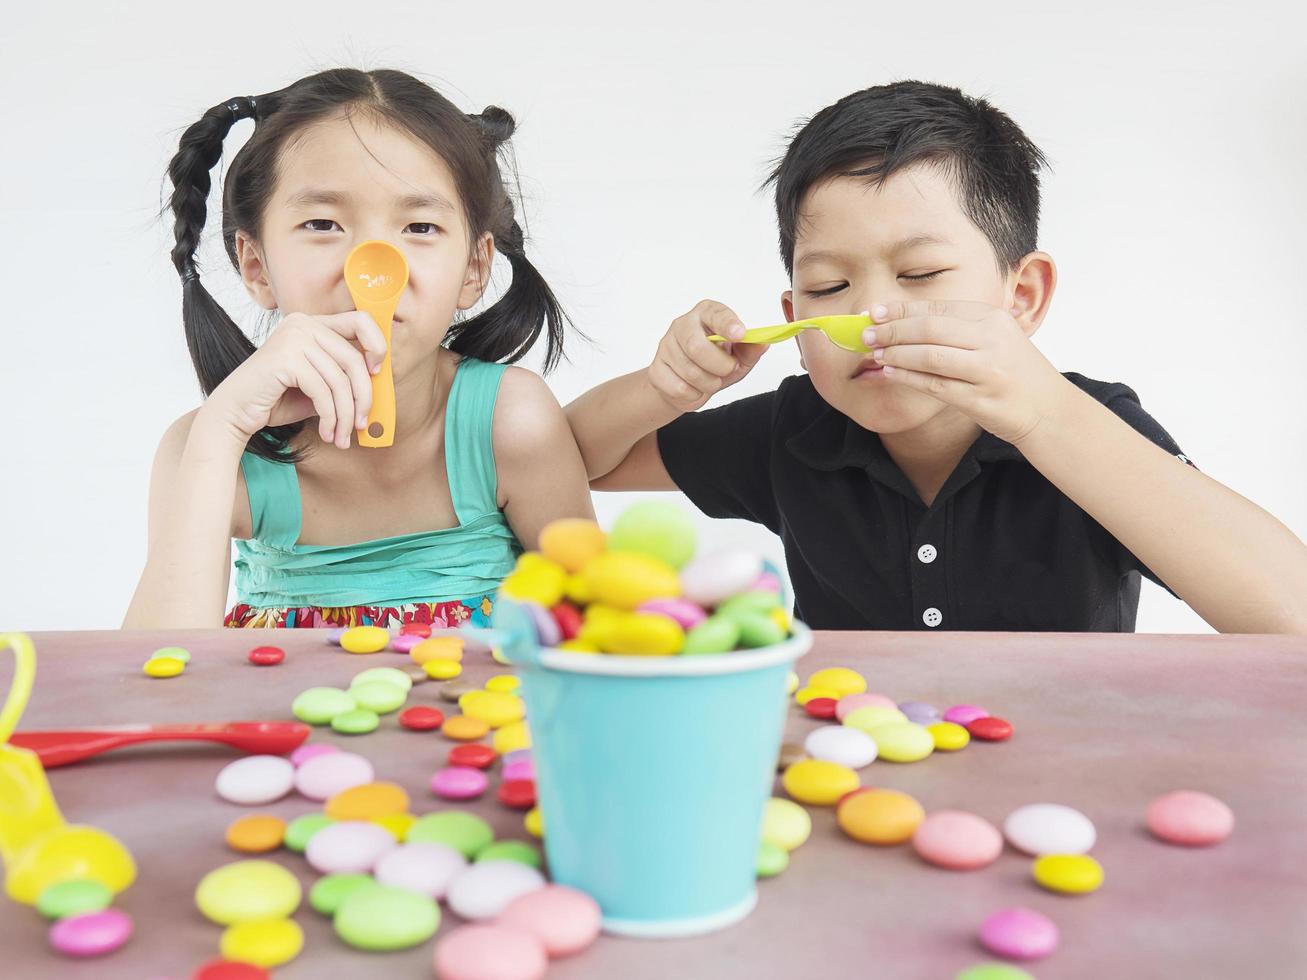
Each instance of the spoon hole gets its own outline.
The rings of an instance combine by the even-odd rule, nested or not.
[[[374,438],[379,438],[385,433],[384,425],[378,421],[374,421],[369,426],[367,431],[369,435]]]

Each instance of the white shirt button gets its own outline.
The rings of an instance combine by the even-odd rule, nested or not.
[[[924,623],[929,627],[934,628],[939,626],[942,622],[942,612],[937,608],[931,607],[925,610],[922,617]]]
[[[930,544],[925,544],[920,547],[917,552],[917,556],[922,563],[929,564],[933,562],[936,558],[938,553],[936,547]]]

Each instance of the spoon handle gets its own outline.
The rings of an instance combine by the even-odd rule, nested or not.
[[[355,303],[358,310],[369,313],[377,323],[386,341],[387,351],[378,373],[372,377],[372,404],[365,426],[357,432],[359,445],[370,447],[388,447],[393,445],[396,419],[396,407],[391,350],[391,339],[393,318],[398,302],[398,296],[389,301],[375,302],[363,296],[355,296]]]

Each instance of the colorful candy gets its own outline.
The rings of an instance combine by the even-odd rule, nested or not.
[[[1227,805],[1215,797],[1196,791],[1177,791],[1155,798],[1147,808],[1145,818],[1149,830],[1159,839],[1165,842],[1185,846],[1210,846],[1225,840],[1234,828],[1234,815]]]
[[[296,781],[296,770],[292,763],[284,757],[268,755],[251,755],[230,763],[219,772],[215,782],[215,788],[218,795],[229,802],[245,805],[261,805],[277,800],[289,793]]]
[[[1043,914],[1029,908],[1009,908],[993,914],[982,923],[979,934],[980,943],[997,955],[1019,960],[1031,960],[1044,957],[1053,952],[1059,942],[1059,933],[1055,924]]]
[[[1096,832],[1093,823],[1082,812],[1061,804],[1044,803],[1026,805],[1015,810],[1006,818],[1003,828],[1004,835],[1011,845],[1022,852],[1037,856],[1048,854],[1081,854],[1091,850],[1096,840]]]
[[[951,870],[973,870],[985,867],[994,862],[1002,852],[1003,839],[998,829],[982,817],[964,811],[942,810],[927,815],[914,830],[912,837],[913,848],[922,859],[937,866]]]
[[[1047,854],[1036,859],[1032,866],[1032,875],[1037,883],[1049,890],[1066,894],[1086,894],[1097,890],[1102,884],[1105,875],[1102,866],[1092,857],[1082,854]]]
[[[851,794],[838,803],[836,815],[838,825],[848,836],[860,842],[883,845],[899,844],[909,840],[925,818],[924,810],[914,798],[899,791],[884,789],[870,789]]]
[[[270,861],[259,859],[232,862],[211,871],[202,878],[195,891],[195,902],[201,913],[217,924],[226,925],[262,919],[287,918],[298,908],[302,895],[300,883],[290,871]]]
[[[411,890],[378,884],[373,886],[356,888],[343,898],[333,918],[333,926],[338,936],[348,944],[360,949],[382,951],[410,948],[426,941],[437,931],[441,918],[439,907],[431,898]]]
[[[806,759],[795,763],[786,769],[782,776],[782,784],[789,795],[801,803],[823,806],[833,805],[846,793],[859,787],[858,775],[848,767],[834,762],[815,759]]]

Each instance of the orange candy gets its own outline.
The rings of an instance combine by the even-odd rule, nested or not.
[[[451,636],[436,636],[424,640],[413,647],[409,653],[410,657],[415,663],[422,664],[433,659],[462,662],[464,642],[462,638]]]
[[[842,799],[837,808],[837,821],[841,829],[850,837],[864,843],[890,845],[902,843],[910,839],[918,826],[925,818],[924,810],[918,801],[904,793],[887,789],[872,789],[850,794]]]
[[[409,804],[409,796],[403,788],[391,782],[374,782],[353,787],[342,791],[329,799],[324,807],[326,815],[335,820],[343,821],[347,820],[368,821],[406,812]]]
[[[254,814],[238,818],[228,827],[225,837],[226,842],[232,849],[245,853],[261,853],[274,850],[282,845],[286,829],[286,822],[277,816],[266,814]]]
[[[486,736],[490,730],[490,726],[486,721],[464,715],[455,715],[446,719],[441,730],[442,734],[451,739],[458,741],[472,741]]]

